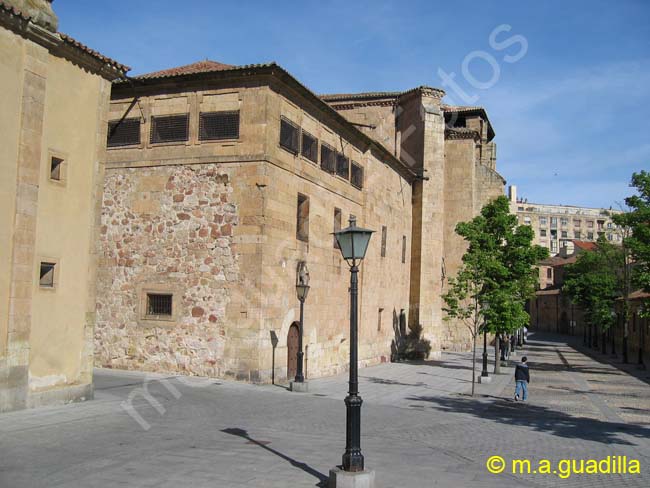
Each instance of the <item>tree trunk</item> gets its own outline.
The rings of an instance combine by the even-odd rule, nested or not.
[[[472,381],[471,396],[473,397],[475,393],[476,371],[476,350],[477,346],[476,341],[476,334],[473,334],[473,347],[472,368]]]
[[[494,373],[499,375],[500,371],[500,338],[498,334],[497,334],[495,338],[495,360]]]
[[[611,339],[611,354],[612,356],[616,356],[616,344],[615,337],[616,339],[616,334],[614,329],[610,329]]]
[[[607,353],[607,349],[606,344],[607,343],[606,338],[606,331],[604,330],[602,331],[601,342],[602,350],[602,354],[606,354]]]
[[[598,349],[598,332],[597,327],[595,324],[593,327],[593,345],[592,343],[593,349]]]
[[[622,342],[622,361],[624,364],[628,363],[628,344],[627,327],[627,323],[626,325]]]

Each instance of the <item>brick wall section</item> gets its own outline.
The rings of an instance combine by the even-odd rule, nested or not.
[[[227,334],[225,324],[226,308],[230,300],[229,285],[240,278],[238,262],[231,245],[233,230],[238,224],[238,209],[231,199],[233,190],[229,174],[216,164],[197,166],[173,166],[107,171],[103,204],[101,236],[101,261],[97,310],[96,345],[96,362],[102,366],[150,371],[174,371],[200,375],[219,376],[225,372],[224,349]],[[149,326],[141,320],[142,288],[161,286],[181,295],[175,322],[167,326]]]

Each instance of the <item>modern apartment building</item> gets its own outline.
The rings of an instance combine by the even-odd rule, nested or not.
[[[573,253],[573,241],[596,242],[600,236],[605,236],[611,243],[622,243],[622,232],[612,220],[612,216],[621,211],[610,209],[582,207],[565,205],[531,203],[526,199],[517,197],[517,190],[515,186],[509,186],[509,195],[511,212],[517,215],[520,224],[529,225],[535,230],[535,238],[534,243],[549,249],[551,256],[560,254],[569,255]]]

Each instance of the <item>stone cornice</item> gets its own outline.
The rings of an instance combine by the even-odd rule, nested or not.
[[[445,140],[469,140],[480,141],[480,135],[478,131],[473,129],[465,128],[453,128],[445,127]]]
[[[12,9],[5,8],[4,4],[0,3],[0,26],[4,27],[22,37],[40,45],[56,56],[62,57],[77,65],[98,75],[110,81],[123,77],[130,68],[102,55],[64,34],[55,33],[34,23],[30,18]]]
[[[396,104],[396,100],[394,99],[392,100],[364,101],[353,102],[340,104],[328,102],[334,109],[339,110],[349,110],[361,107],[377,106],[392,107]]]

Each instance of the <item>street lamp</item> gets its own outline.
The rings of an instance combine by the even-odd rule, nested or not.
[[[349,265],[351,274],[349,291],[350,295],[350,354],[349,377],[349,390],[348,395],[345,399],[346,409],[346,447],[342,459],[343,471],[352,473],[364,471],[364,458],[361,451],[360,442],[360,416],[362,400],[358,393],[358,274],[360,262],[364,259],[368,246],[373,231],[356,226],[356,217],[350,216],[349,227],[334,233],[339,248],[343,257]]]
[[[309,272],[305,261],[300,261],[297,266],[296,281],[296,289],[297,297],[300,303],[299,336],[298,345],[296,374],[294,380],[290,385],[291,391],[307,391],[307,386],[304,381],[303,368],[303,359],[304,355],[303,350],[304,311],[304,303],[307,297],[310,288],[309,283]]]

